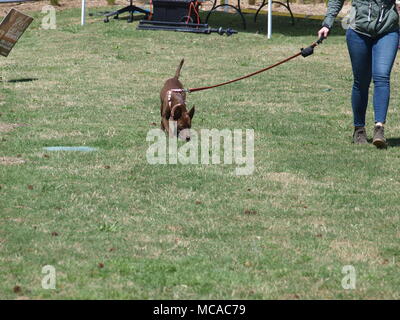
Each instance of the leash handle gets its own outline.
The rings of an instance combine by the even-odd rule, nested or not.
[[[308,47],[305,48],[301,48],[301,55],[304,57],[306,57],[313,54],[314,52],[314,48],[318,45],[322,44],[322,41],[326,38],[323,36],[321,36],[318,40]]]

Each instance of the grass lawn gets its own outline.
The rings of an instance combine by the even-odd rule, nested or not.
[[[159,126],[159,91],[165,79],[173,75],[180,59],[186,58],[181,78],[186,87],[205,86],[236,78],[286,58],[316,40],[320,21],[302,20],[292,27],[288,18],[275,16],[273,39],[266,40],[261,16],[256,26],[247,14],[248,30],[242,30],[238,16],[212,15],[210,24],[237,28],[240,33],[231,37],[156,31],[135,31],[138,22],[113,21],[105,25],[100,17],[91,17],[84,28],[79,26],[80,14],[79,9],[57,12],[57,30],[41,30],[42,13],[31,13],[36,19],[7,59],[1,57],[0,126],[0,298],[67,299],[358,299],[400,298],[400,235],[399,224],[400,156],[399,65],[396,61],[392,76],[392,97],[387,126],[388,150],[378,150],[371,145],[355,146],[351,144],[352,122],[350,99],[352,76],[343,31],[338,24],[331,37],[308,58],[299,58],[252,78],[223,87],[187,95],[189,106],[196,104],[193,129],[255,129],[255,172],[249,176],[234,176],[235,165],[151,165],[146,162],[147,132]],[[41,285],[45,264],[56,268],[56,290],[44,290]],[[96,146],[97,152],[45,152],[43,146]],[[356,289],[342,289],[342,267],[352,265],[356,271]],[[371,137],[373,119],[371,106],[368,112],[368,133]],[[19,79],[36,79],[32,81],[14,81]]]

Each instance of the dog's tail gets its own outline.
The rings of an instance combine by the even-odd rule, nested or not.
[[[177,69],[175,74],[175,78],[176,78],[178,79],[180,75],[180,72],[184,62],[184,59],[182,59]]]

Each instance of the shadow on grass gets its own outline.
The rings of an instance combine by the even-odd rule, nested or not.
[[[388,147],[400,147],[400,138],[387,138],[387,141]],[[372,144],[373,138],[372,140],[371,138],[367,140],[369,144]]]
[[[238,13],[226,13],[217,11],[212,13],[209,17],[208,24],[213,27],[232,28],[240,32],[267,34],[267,16],[265,13],[259,14],[256,22],[254,21],[255,13],[243,13],[246,21],[246,29],[243,28],[242,19]],[[273,16],[272,21],[272,31],[274,35],[278,34],[293,37],[317,35],[317,31],[321,28],[322,21],[313,19],[295,18],[295,22],[292,26],[292,21],[290,16]],[[331,30],[331,35],[343,35],[346,31],[339,26],[337,26]],[[201,12],[201,18],[203,24],[205,22],[208,12]]]
[[[36,81],[39,79],[37,78],[23,78],[19,79],[15,79],[5,80],[0,80],[0,82],[13,83],[29,82]]]
[[[400,138],[388,138],[387,140],[389,147],[400,147]]]

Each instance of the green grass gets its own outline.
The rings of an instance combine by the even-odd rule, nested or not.
[[[0,124],[28,124],[0,134],[0,156],[27,161],[22,164],[0,165],[0,298],[11,299],[23,296],[40,299],[295,299],[366,299],[399,298],[400,235],[399,216],[400,119],[398,109],[398,61],[393,69],[392,97],[387,126],[390,148],[378,151],[372,145],[358,146],[351,145],[352,123],[350,100],[352,77],[343,31],[338,24],[330,38],[307,60],[300,57],[260,75],[228,86],[188,95],[188,103],[197,107],[193,129],[255,129],[255,173],[250,176],[233,176],[235,165],[150,165],[146,163],[147,131],[159,126],[159,92],[164,80],[173,75],[180,58],[186,59],[181,78],[186,87],[198,87],[232,79],[269,65],[289,56],[315,41],[320,22],[303,20],[292,27],[289,19],[274,17],[274,37],[267,41],[261,16],[257,27],[247,15],[248,31],[242,30],[238,16],[211,16],[212,25],[232,26],[241,32],[231,37],[168,32],[136,31],[137,22],[113,21],[105,25],[100,18],[90,18],[84,29],[79,26],[79,10],[57,12],[57,30],[40,30],[41,13],[33,13],[36,19],[7,59],[1,58]],[[43,265],[54,265],[57,273],[57,289],[41,289]],[[344,265],[353,265],[357,272],[356,290],[344,290],[341,286]],[[100,151],[89,153],[44,151],[43,146],[96,146]],[[372,111],[368,110],[369,136],[372,130]],[[36,78],[29,82],[9,82],[21,78]],[[15,285],[22,291],[14,293]]]

